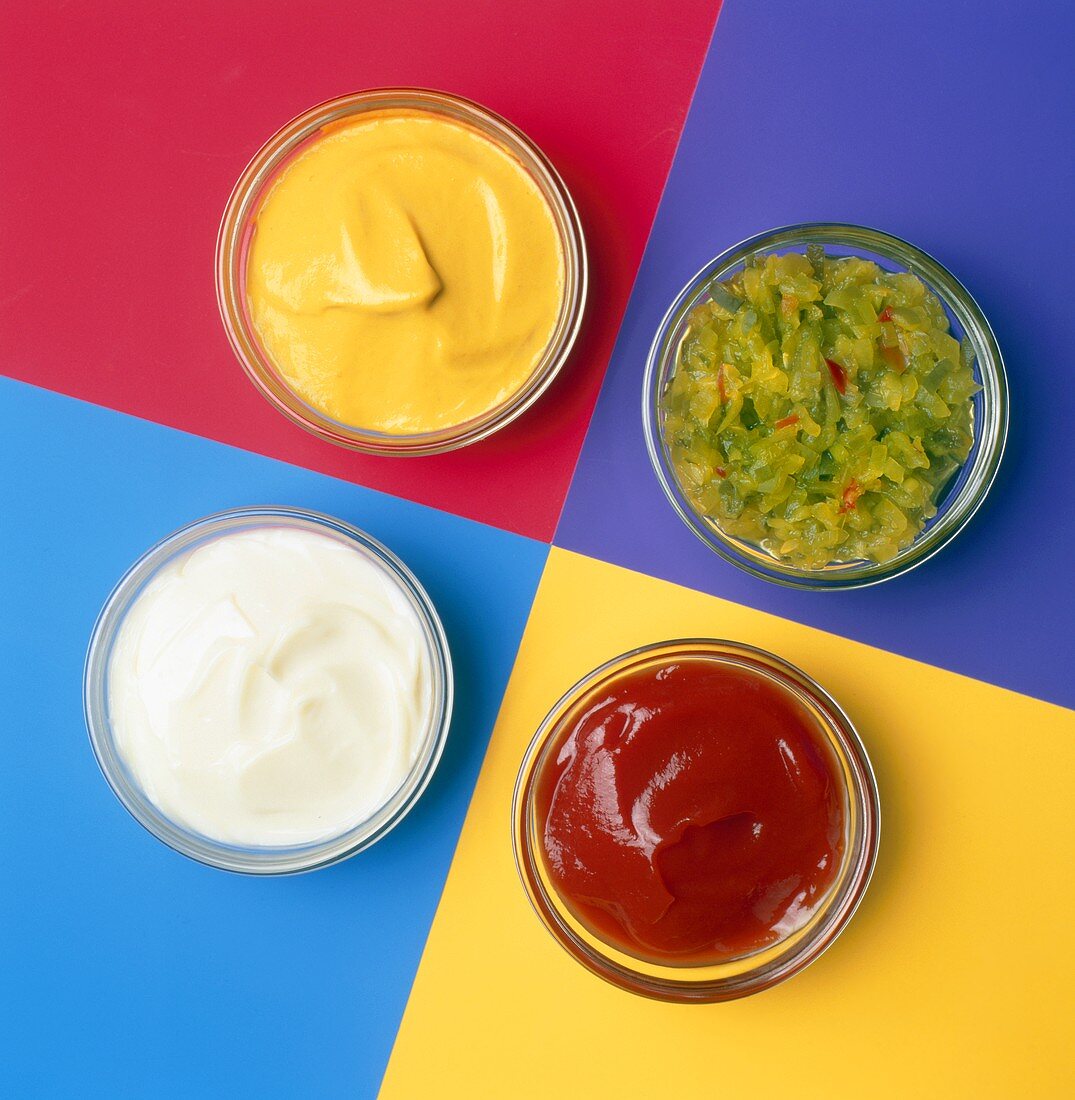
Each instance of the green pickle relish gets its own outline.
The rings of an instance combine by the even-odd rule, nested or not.
[[[886,272],[874,262],[857,257],[830,257],[817,245],[805,253],[757,256],[738,274],[709,286],[709,299],[692,310],[670,382],[662,397],[663,434],[677,478],[692,507],[728,536],[753,543],[782,562],[809,570],[858,559],[884,563],[910,544],[936,512],[941,491],[968,457],[973,441],[973,349],[954,340],[942,304],[914,274]]]

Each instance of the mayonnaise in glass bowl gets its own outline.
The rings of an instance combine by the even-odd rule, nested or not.
[[[120,801],[149,832],[186,856],[221,869],[258,874],[294,873],[338,863],[380,839],[406,815],[428,784],[442,753],[452,712],[452,666],[443,627],[425,591],[407,567],[380,543],[340,520],[298,508],[256,507],[223,512],[192,523],[152,547],[124,574],[102,609],[91,637],[84,677],[84,707],[91,743],[102,772]],[[371,648],[368,670],[349,657],[362,644]],[[243,733],[223,755],[219,748],[233,727]],[[294,630],[276,631],[275,623],[294,615]],[[233,598],[228,585],[242,589],[242,599]]]

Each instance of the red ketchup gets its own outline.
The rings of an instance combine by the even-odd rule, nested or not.
[[[599,685],[574,709],[556,751],[537,780],[536,807],[544,826],[542,853],[554,886],[573,914],[602,940],[632,955],[672,965],[704,965],[728,960],[774,943],[805,923],[837,877],[844,846],[844,785],[839,765],[819,723],[790,692],[757,672],[712,660],[692,658],[632,671]]]

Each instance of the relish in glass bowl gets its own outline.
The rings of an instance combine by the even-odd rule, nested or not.
[[[820,588],[867,585],[906,571],[938,550],[964,525],[983,500],[1000,462],[1008,419],[1002,358],[988,323],[969,293],[937,262],[904,241],[857,226],[807,225],[773,231],[742,243],[706,267],[682,292],[662,324],[648,361],[643,409],[649,452],[666,493],[688,525],[718,553],[758,576],[796,586]]]

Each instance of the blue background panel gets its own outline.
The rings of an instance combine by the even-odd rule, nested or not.
[[[1,979],[5,1021],[0,1042],[0,1093],[7,1095],[207,1096],[371,1096],[383,1073],[547,551],[544,544],[23,385],[0,379],[3,606],[0,622],[0,697],[4,702],[0,768],[0,817],[5,837]],[[375,847],[338,867],[292,878],[258,880],[204,868],[168,850],[125,814],[97,770],[80,713],[84,647],[98,609],[123,569],[155,540],[194,518],[226,507],[262,503],[292,504],[330,512],[368,531],[401,555],[426,587],[444,620],[456,668],[457,707],[445,755],[430,787],[404,823]]]
[[[1070,471],[1075,430],[1075,292],[1072,287],[1075,87],[1075,5],[1068,0],[867,3],[862,0],[785,0],[779,4],[731,0],[722,11],[555,540],[557,544],[1054,702],[1075,706],[1075,597],[1070,562],[1075,533]],[[863,591],[822,593],[787,590],[751,577],[725,562],[694,537],[665,500],[645,453],[640,414],[643,365],[662,316],[683,285],[714,256],[756,232],[799,221],[855,221],[905,237],[946,264],[977,298],[995,330],[1009,370],[1012,418],[1008,452],[989,500],[964,532],[935,558],[907,576]]]

